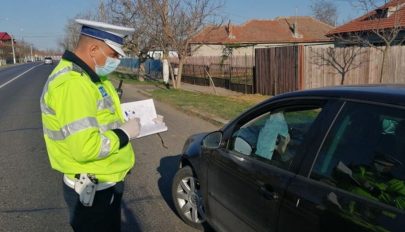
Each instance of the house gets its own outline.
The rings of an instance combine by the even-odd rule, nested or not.
[[[392,45],[404,42],[405,36],[405,0],[392,0],[382,6],[363,15],[347,23],[332,30],[327,33],[327,37],[334,37],[338,39],[343,39],[343,41],[347,43],[351,40],[356,40],[361,39],[375,45],[384,45],[383,37],[388,40],[393,40]]]
[[[6,62],[10,62],[12,59],[12,50],[11,43],[12,37],[6,32],[0,32],[0,65],[2,65],[6,63]]]
[[[296,17],[279,17],[272,20],[251,20],[241,25],[235,25],[228,23],[227,25],[219,27],[208,27],[194,37],[190,43],[190,47],[192,56],[219,56],[226,55],[230,53],[237,56],[254,55],[255,48],[260,48],[275,47],[297,45],[324,45],[331,44],[332,40],[324,35],[334,27],[308,16],[298,16]]]

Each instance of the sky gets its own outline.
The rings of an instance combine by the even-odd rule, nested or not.
[[[73,18],[78,14],[94,10],[97,6],[100,0],[0,0],[0,32],[5,32],[10,33],[18,40],[23,40],[34,45],[34,47],[42,50],[51,49],[58,49],[58,43],[64,35],[64,29],[68,20]],[[251,19],[273,19],[278,16],[311,15],[310,7],[312,0],[222,0],[226,2],[222,13],[234,24],[241,24]],[[361,13],[356,10],[345,0],[335,0],[335,3],[338,7],[339,23],[358,17]]]

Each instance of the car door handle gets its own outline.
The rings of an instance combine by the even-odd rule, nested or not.
[[[316,208],[320,210],[326,210],[329,206],[333,206],[338,208],[341,209],[343,208],[339,202],[338,197],[334,192],[330,192],[325,196],[324,201],[317,205]]]
[[[327,201],[338,207],[340,209],[342,209],[342,207],[340,203],[339,202],[338,197],[334,192],[330,192],[326,197]]]
[[[235,156],[237,155],[232,155],[233,158],[238,161],[243,162],[245,159],[243,157]]]
[[[277,192],[270,190],[264,186],[261,186],[260,189],[261,194],[267,199],[270,200],[278,200],[279,198],[279,196]]]

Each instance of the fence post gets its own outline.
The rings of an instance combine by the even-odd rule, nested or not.
[[[247,94],[247,72],[248,68],[247,67],[247,56],[245,52],[244,60],[245,62],[244,61],[245,65],[245,94]]]
[[[245,67],[245,94],[247,94],[247,67]]]
[[[204,82],[205,80],[205,72],[203,72]],[[203,66],[203,69],[205,69],[205,66]]]
[[[255,94],[256,92],[256,81],[257,83],[256,78],[256,66],[255,64],[252,68],[252,94]]]
[[[231,90],[231,86],[232,74],[232,62],[230,62],[230,64],[229,71],[230,69],[229,80],[228,89]]]

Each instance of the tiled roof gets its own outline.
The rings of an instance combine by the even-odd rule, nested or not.
[[[220,44],[229,43],[252,43],[257,44],[270,43],[292,43],[321,42],[327,42],[331,40],[324,35],[329,31],[335,27],[331,26],[308,16],[300,16],[296,17],[279,17],[273,20],[251,20],[241,25],[228,25],[215,28],[213,27],[206,27],[203,31],[193,38],[192,43]],[[296,21],[298,36],[294,36],[292,26]]]
[[[334,29],[327,33],[328,37],[335,34],[347,33],[354,32],[367,31],[375,29],[386,29],[396,27],[405,27],[405,0],[393,0],[382,6],[374,10],[369,12],[366,14],[343,25]],[[377,15],[377,10],[381,10],[396,9],[397,7],[400,9],[392,13],[389,17],[379,18],[375,18]]]
[[[7,41],[11,40],[11,37],[8,33],[4,32],[0,32],[0,41]]]

